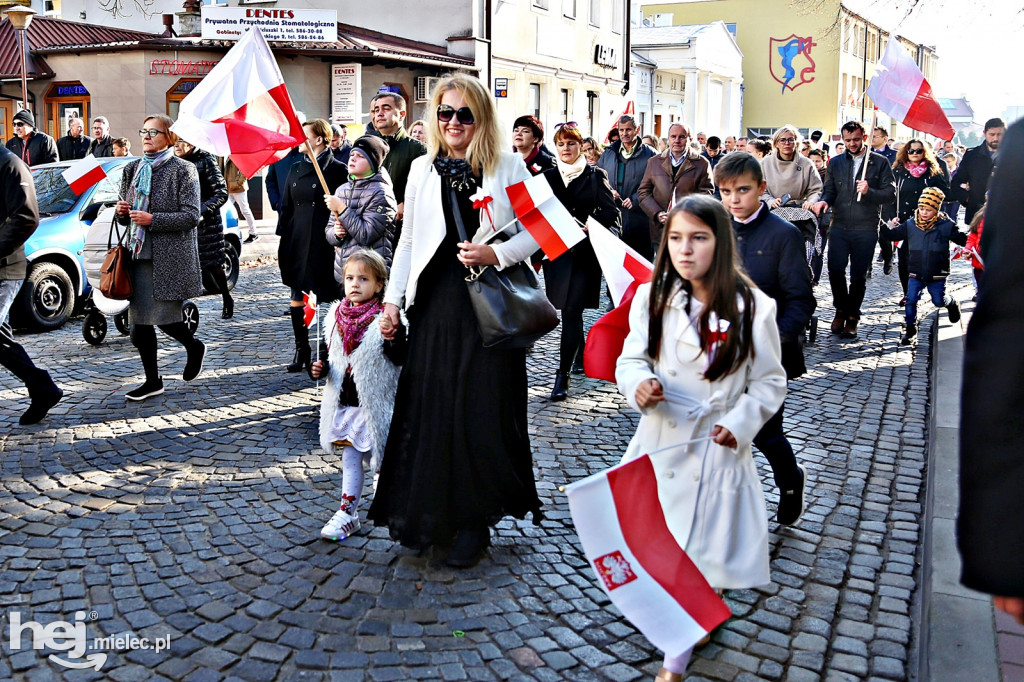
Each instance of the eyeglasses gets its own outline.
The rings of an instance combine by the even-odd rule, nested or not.
[[[26,125],[25,123],[20,121],[17,121],[13,123],[13,127],[22,127]]]
[[[142,138],[153,138],[160,134],[166,134],[165,131],[153,129],[143,129],[138,131]]]
[[[472,110],[468,107],[462,107],[457,110],[449,105],[442,104],[438,106],[436,113],[438,120],[442,122],[449,122],[455,117],[459,123],[465,125],[471,125],[475,123],[475,119]]]
[[[568,121],[570,122],[561,123],[557,124],[554,128],[556,131],[564,127],[567,129],[577,129],[578,123],[574,121]]]
[[[910,148],[912,149],[908,149],[908,154],[924,154],[924,149],[922,148]]]
[[[779,144],[794,144],[796,143],[796,139],[794,138],[780,138],[778,141]]]

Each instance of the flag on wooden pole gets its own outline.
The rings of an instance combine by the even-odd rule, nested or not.
[[[554,195],[550,185],[542,174],[504,188],[519,222],[530,232],[548,258],[553,260],[584,239],[586,235],[566,208]]]
[[[888,41],[884,55],[865,93],[874,103],[878,109],[912,129],[932,135],[942,140],[953,140],[955,131],[919,67],[912,58],[900,45],[896,37],[892,36]]]
[[[75,195],[79,196],[106,177],[106,173],[97,158],[91,154],[72,164],[61,173]]]

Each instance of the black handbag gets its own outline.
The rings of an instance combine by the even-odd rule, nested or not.
[[[471,267],[466,278],[470,298],[478,324],[484,348],[521,349],[529,346],[556,327],[559,321],[556,311],[541,288],[535,273],[526,263],[520,262],[501,270],[491,266],[479,268]],[[455,222],[462,242],[468,239],[455,192],[449,187],[448,193]]]

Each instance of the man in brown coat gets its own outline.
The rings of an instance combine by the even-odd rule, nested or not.
[[[669,147],[666,151],[649,159],[645,173],[638,189],[638,196],[641,208],[649,216],[651,238],[655,253],[659,244],[670,205],[689,193],[702,193],[713,194],[714,188],[710,165],[707,159],[689,148],[690,133],[686,126],[676,122],[669,127],[668,136]]]

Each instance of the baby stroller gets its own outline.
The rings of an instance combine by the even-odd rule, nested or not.
[[[805,256],[813,279],[813,273],[811,264],[813,258],[822,256],[823,244],[821,232],[818,228],[818,218],[812,211],[802,208],[801,202],[792,200],[790,195],[786,194],[781,198],[782,204],[777,208],[771,210],[773,214],[793,224],[800,230],[805,242]],[[807,329],[807,343],[814,343],[816,339],[818,316],[812,316]]]
[[[116,328],[123,335],[129,334],[128,313],[129,302],[124,300],[114,300],[105,296],[99,291],[100,271],[108,250],[114,244],[111,234],[114,212],[112,206],[102,210],[87,231],[85,236],[83,257],[86,276],[91,287],[90,295],[85,304],[85,315],[82,326],[82,336],[89,344],[98,346],[104,341],[108,328],[106,316],[113,316]],[[199,324],[199,308],[191,301],[185,301],[183,305],[183,321],[191,332],[195,332]]]

